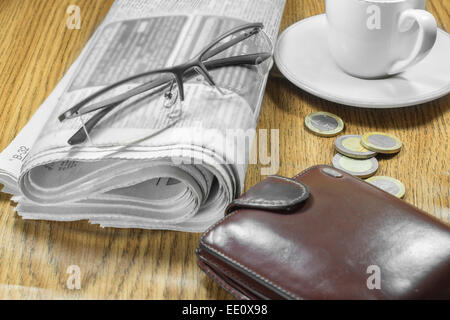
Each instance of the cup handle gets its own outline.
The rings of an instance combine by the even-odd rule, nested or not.
[[[388,73],[391,75],[399,73],[416,64],[426,57],[433,47],[437,38],[437,24],[433,15],[425,10],[415,9],[408,9],[401,14],[399,19],[398,26],[400,32],[405,32],[411,29],[415,20],[419,26],[419,33],[418,38],[410,56],[406,59],[395,62]]]

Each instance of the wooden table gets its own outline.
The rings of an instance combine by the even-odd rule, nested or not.
[[[199,239],[199,234],[160,231],[100,229],[85,222],[65,223],[24,221],[16,215],[9,196],[0,194],[0,298],[26,299],[61,298],[108,299],[225,299],[232,298],[197,269],[194,251]],[[404,141],[405,149],[398,156],[381,158],[379,174],[395,177],[404,182],[407,190],[405,200],[450,224],[449,197],[449,116],[450,96],[445,97],[431,103],[404,109],[380,110],[358,109],[328,102],[301,91],[285,80],[274,78],[269,81],[258,128],[280,129],[280,175],[292,176],[307,167],[317,164],[330,164],[333,154],[332,139],[320,138],[306,131],[303,126],[304,117],[313,111],[328,111],[341,116],[346,124],[346,133],[360,133],[377,130],[393,133]],[[79,53],[110,7],[113,0],[1,0],[0,5],[0,150],[7,146],[53,89]],[[282,25],[282,30],[298,20],[324,12],[322,0],[288,0]],[[441,28],[450,31],[450,1],[430,0],[427,7],[438,20]],[[82,30],[67,30],[66,25],[66,8],[72,4],[80,5],[82,12]],[[66,287],[67,267],[77,264],[81,269],[81,290],[70,290]],[[247,188],[262,179],[258,164],[249,167],[246,183]]]

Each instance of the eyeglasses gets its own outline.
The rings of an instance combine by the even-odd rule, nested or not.
[[[188,92],[206,99],[211,103],[223,100],[230,100],[238,96],[250,99],[260,92],[259,88],[272,65],[272,43],[263,30],[263,23],[251,23],[236,27],[219,37],[188,62],[171,67],[137,74],[108,86],[87,97],[59,116],[61,122],[71,119],[79,118],[82,127],[68,140],[68,145],[77,145],[87,141],[96,146],[126,146],[147,139],[176,124],[183,116],[186,87]],[[120,139],[108,137],[108,130],[102,130],[109,126],[126,127],[139,117],[154,117],[153,125],[149,125],[149,119],[143,121],[131,130],[126,138]],[[144,108],[137,114],[127,115],[123,112],[137,108]],[[87,115],[97,112],[88,120]],[[120,111],[115,110],[121,105]]]

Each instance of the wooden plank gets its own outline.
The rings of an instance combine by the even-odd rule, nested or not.
[[[8,196],[0,193],[0,299],[81,298],[86,299],[230,299],[229,295],[203,274],[196,266],[195,250],[199,238],[198,234],[161,231],[102,229],[83,222],[68,223],[24,221],[17,216]],[[269,82],[258,126],[262,129],[280,129],[280,175],[292,176],[307,167],[323,163],[330,164],[333,154],[333,140],[315,136],[303,128],[304,117],[313,111],[328,111],[341,116],[346,124],[346,133],[361,133],[373,130],[387,131],[396,134],[405,144],[404,150],[396,157],[385,157],[380,160],[380,174],[396,177],[405,184],[407,191],[405,200],[449,223],[449,161],[450,155],[448,137],[450,100],[448,96],[427,104],[405,109],[375,110],[351,108],[321,100],[298,89],[285,80],[272,78]],[[112,4],[112,0],[2,0],[0,4],[0,150],[7,146],[53,89],[79,53]],[[323,2],[314,0],[288,0],[282,25],[282,29],[299,20],[324,11]],[[450,27],[449,1],[430,0],[427,8],[438,18],[440,27],[448,31]],[[72,4],[80,6],[82,13],[82,30],[67,30],[66,25],[66,8]],[[72,291],[66,288],[67,268],[77,264],[81,269],[81,290]],[[247,188],[261,180],[260,165],[250,165],[246,182]]]

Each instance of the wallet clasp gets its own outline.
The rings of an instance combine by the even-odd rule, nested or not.
[[[255,209],[273,211],[280,213],[288,213],[296,209],[308,199],[310,195],[309,189],[305,184],[289,178],[278,176],[269,176],[269,177],[257,184],[246,192],[243,196],[233,201],[226,209],[226,214],[229,214],[234,211],[240,209]]]

